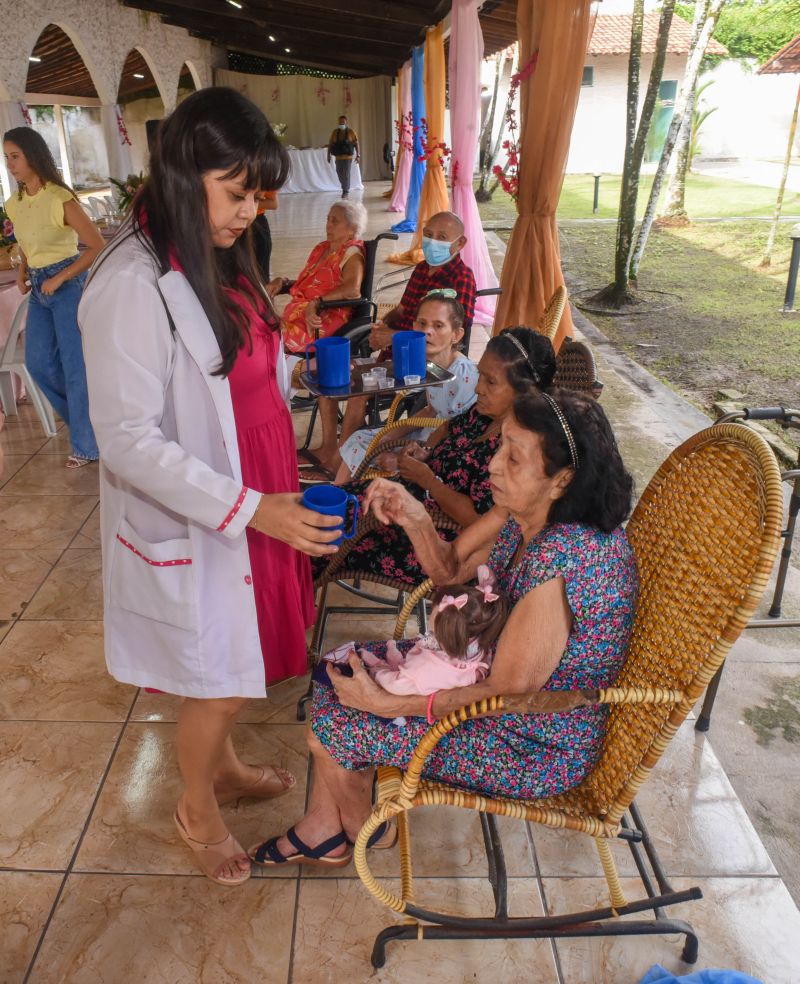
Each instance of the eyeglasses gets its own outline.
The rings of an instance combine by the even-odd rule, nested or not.
[[[446,299],[450,299],[454,300],[457,299],[457,291],[451,288],[440,288],[438,289],[434,289],[430,291],[424,296],[423,300],[435,299],[439,298]]]

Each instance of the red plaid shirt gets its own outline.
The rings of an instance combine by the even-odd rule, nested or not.
[[[471,327],[474,315],[476,284],[473,273],[457,253],[448,263],[432,267],[424,260],[417,264],[405,289],[401,302],[403,310],[402,316],[392,323],[391,327],[396,330],[411,330],[420,303],[426,294],[432,290],[450,288],[456,290],[457,298],[464,308],[465,314],[464,331]]]

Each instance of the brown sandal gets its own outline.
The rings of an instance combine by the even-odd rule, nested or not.
[[[250,860],[240,845],[229,832],[220,842],[206,844],[191,837],[176,810],[173,816],[174,822],[180,837],[192,851],[199,867],[205,876],[214,883],[225,886],[239,886],[251,877],[252,870],[250,866],[237,877],[227,878],[221,877],[217,873],[224,865],[237,860]]]
[[[261,776],[255,782],[245,787],[241,787],[233,791],[215,795],[219,805],[225,805],[241,799],[250,798],[264,800],[275,799],[288,793],[296,784],[296,777],[288,771],[276,766],[261,766]],[[267,775],[269,769],[272,773]]]

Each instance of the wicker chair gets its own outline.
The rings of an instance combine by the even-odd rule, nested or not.
[[[689,923],[664,916],[663,907],[701,897],[700,889],[672,890],[633,799],[751,616],[765,587],[780,541],[783,499],[780,476],[773,454],[762,438],[739,424],[726,424],[703,430],[670,455],[648,485],[627,528],[637,558],[642,586],[627,659],[614,688],[495,697],[453,712],[436,723],[420,742],[405,773],[393,768],[379,768],[377,805],[360,832],[355,849],[356,870],[369,891],[406,921],[383,930],[376,939],[371,961],[377,968],[385,962],[385,943],[392,939],[546,937],[653,934],[684,934],[683,959],[692,964],[698,957],[698,939]],[[577,788],[536,802],[493,799],[422,778],[426,759],[441,738],[465,721],[499,712],[548,713],[596,703],[610,704],[609,722],[601,756],[593,771]],[[610,893],[610,905],[601,909],[542,917],[508,917],[505,868],[495,814],[582,832],[594,838]],[[419,907],[414,901],[408,814],[422,805],[439,805],[480,811],[495,902],[495,916],[468,918]],[[400,896],[378,884],[367,863],[366,842],[382,821],[396,816],[400,835]],[[608,841],[618,836],[628,842],[644,886],[644,896],[630,903],[623,892]],[[428,583],[409,597],[395,634],[402,636],[406,614],[428,589]],[[621,918],[652,911],[651,918]]]
[[[586,344],[569,338],[565,338],[556,357],[556,371],[553,382],[554,386],[586,393],[596,398],[601,395],[603,384],[598,378],[595,361],[592,352]]]
[[[538,332],[545,335],[552,341],[554,340],[567,302],[567,292],[564,285],[557,287],[535,327]]]

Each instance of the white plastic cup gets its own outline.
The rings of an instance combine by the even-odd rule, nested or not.
[[[413,374],[404,376],[404,384],[407,386],[414,386],[419,385],[421,381],[421,377],[416,374]]]

